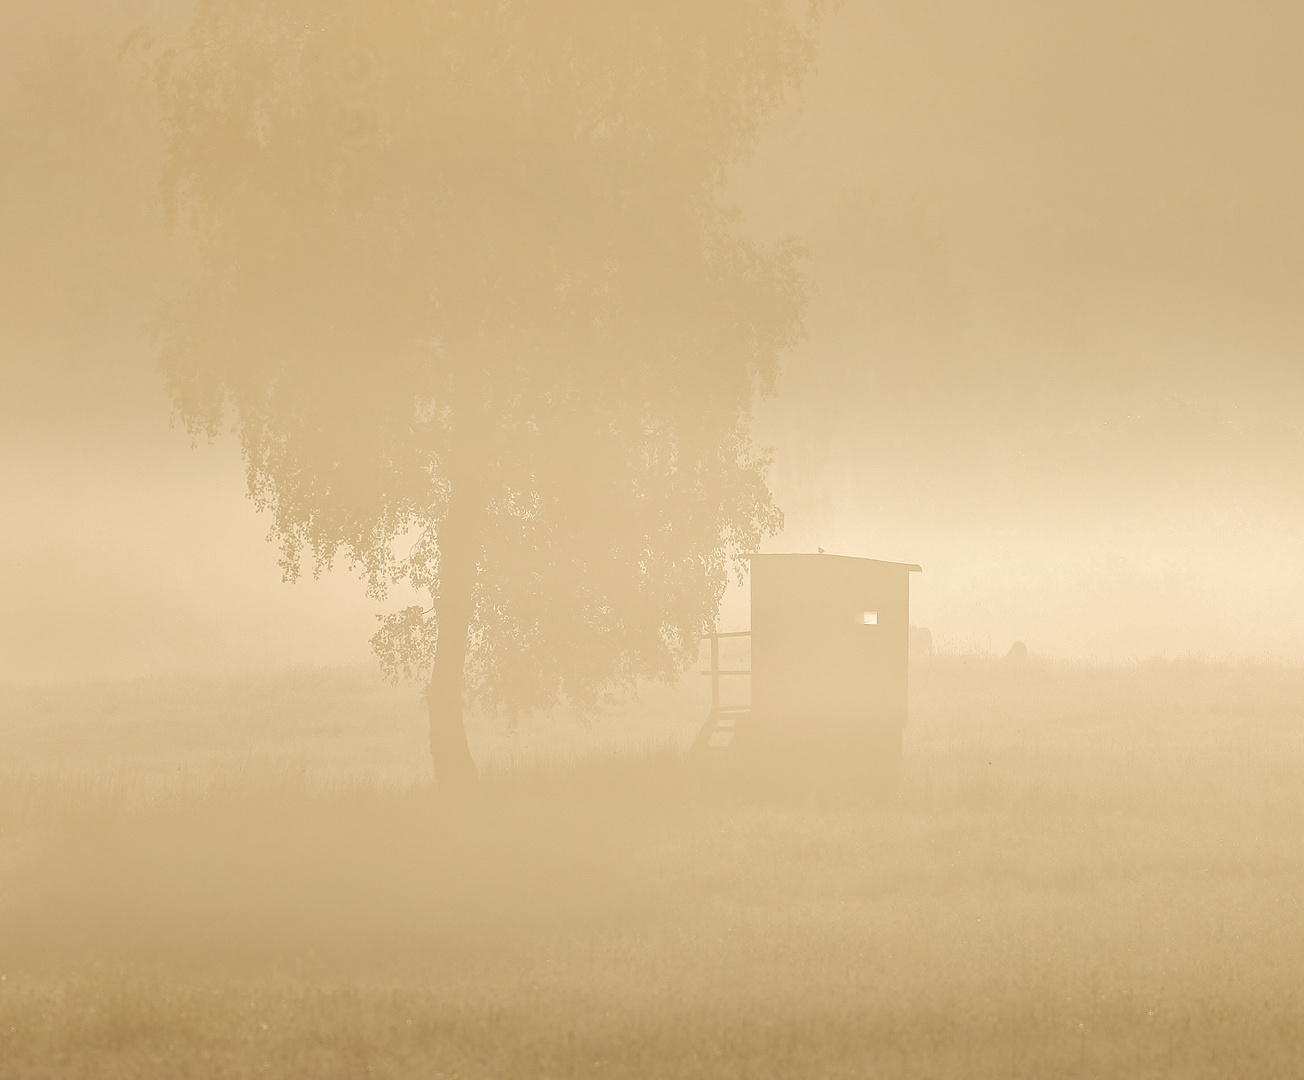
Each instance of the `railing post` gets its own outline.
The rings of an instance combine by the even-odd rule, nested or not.
[[[720,703],[719,648],[719,639],[717,634],[711,634],[711,673],[712,713],[718,712]]]

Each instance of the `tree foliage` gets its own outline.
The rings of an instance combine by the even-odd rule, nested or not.
[[[74,18],[65,4],[0,6],[0,148],[0,358],[7,376],[21,372],[28,386],[61,381],[75,384],[92,376],[112,393],[115,383],[135,375],[141,328],[169,276],[181,262],[176,243],[169,244],[158,214],[158,172],[163,156],[154,104],[136,54],[123,44],[131,25],[112,10],[87,11]],[[32,406],[27,393],[11,384],[5,387],[18,423]]]
[[[161,321],[162,364],[175,403],[191,428],[215,434],[230,416],[243,443],[253,499],[272,514],[288,576],[342,559],[363,573],[377,598],[400,580],[431,591],[434,610],[409,609],[386,618],[373,643],[390,673],[413,672],[430,664],[450,594],[449,537],[462,528],[473,563],[468,685],[489,702],[519,709],[567,696],[579,703],[642,675],[673,676],[713,620],[733,556],[750,551],[781,523],[749,433],[753,397],[772,388],[781,354],[799,336],[805,289],[796,242],[765,245],[748,238],[725,194],[730,170],[745,162],[766,113],[795,88],[811,59],[810,23],[781,0],[445,0],[202,0],[185,44],[160,54],[158,69],[170,156],[166,182],[171,206],[199,236],[205,269]]]

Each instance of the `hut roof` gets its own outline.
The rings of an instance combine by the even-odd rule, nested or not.
[[[749,559],[814,559],[825,560],[829,559],[848,560],[864,563],[869,563],[884,567],[893,567],[909,572],[922,572],[922,568],[918,565],[859,557],[824,553],[753,553],[742,557]]]

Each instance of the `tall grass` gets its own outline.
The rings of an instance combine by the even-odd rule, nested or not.
[[[891,805],[812,793],[796,803],[745,782],[724,759],[697,760],[681,751],[699,717],[694,688],[658,699],[661,748],[615,737],[630,717],[578,728],[561,718],[537,721],[529,763],[512,763],[511,734],[480,717],[480,748],[500,739],[476,798],[448,805],[424,783],[420,719],[413,702],[352,672],[264,679],[267,700],[239,681],[204,684],[204,704],[187,713],[190,688],[106,687],[7,698],[2,731],[8,745],[0,804],[0,1076],[752,1076],[1295,1076],[1304,1053],[1304,846],[1303,673],[1294,669],[1173,663],[1104,667],[943,656],[915,668],[901,797]],[[50,761],[68,731],[99,739],[106,760]],[[84,693],[75,717],[55,704]]]

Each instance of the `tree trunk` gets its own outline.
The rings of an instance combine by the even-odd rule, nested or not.
[[[455,489],[440,534],[440,596],[436,602],[437,634],[436,649],[426,696],[430,727],[430,752],[438,791],[445,793],[464,792],[475,784],[478,773],[468,745],[463,714],[464,669],[473,604],[479,533],[479,516],[474,498]]]

